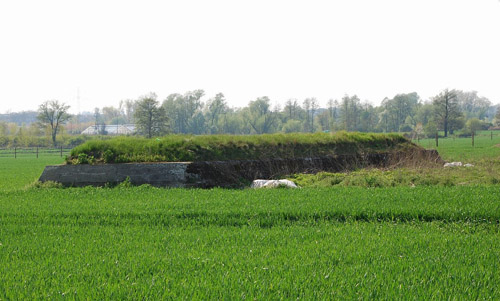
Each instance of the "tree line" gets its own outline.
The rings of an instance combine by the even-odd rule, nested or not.
[[[204,90],[190,91],[184,94],[172,94],[160,102],[154,93],[146,95],[128,104],[138,128],[138,133],[149,137],[163,135],[168,133],[191,134],[249,134],[332,131],[391,132],[405,132],[423,136],[434,136],[437,131],[443,131],[445,137],[460,130],[463,135],[482,129],[487,129],[500,123],[500,115],[495,116],[496,109],[487,98],[479,96],[476,91],[465,92],[460,90],[445,90],[424,102],[416,92],[397,95],[390,99],[386,98],[377,107],[355,95],[346,95],[340,100],[331,99],[322,107],[316,98],[307,98],[301,101],[294,99],[287,100],[283,106],[273,105],[270,99],[264,96],[251,101],[243,108],[230,108],[223,94],[219,93],[205,102],[200,101],[204,95]]]
[[[0,121],[0,146],[18,137],[39,137],[38,141],[44,139],[55,145],[59,134],[68,134],[82,131],[76,124],[91,125],[102,135],[106,135],[105,125],[136,124],[137,134],[151,137],[169,134],[251,134],[332,131],[391,132],[404,132],[420,136],[433,136],[440,130],[445,137],[455,134],[459,131],[461,135],[468,135],[475,131],[500,125],[500,111],[496,114],[496,108],[489,99],[478,95],[477,91],[445,90],[424,102],[416,92],[398,94],[391,98],[384,98],[379,106],[375,106],[355,95],[346,95],[340,99],[330,99],[323,105],[314,97],[301,100],[289,99],[283,104],[274,104],[269,97],[263,96],[250,101],[246,107],[238,108],[230,107],[223,93],[219,93],[203,102],[206,93],[202,90],[189,91],[183,94],[175,93],[160,101],[154,92],[135,99],[121,101],[117,107],[96,108],[92,114],[71,116],[68,112],[69,106],[54,100],[42,103],[36,112],[37,122],[19,127],[4,121]],[[17,144],[23,139],[19,138]]]

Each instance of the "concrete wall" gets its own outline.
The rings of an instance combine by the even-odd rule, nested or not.
[[[106,164],[100,165],[69,165],[47,166],[39,179],[41,182],[50,181],[60,182],[65,186],[102,186],[108,183],[113,185],[124,181],[128,176],[134,185],[148,184],[160,187],[199,187],[203,188],[218,187],[241,187],[249,184],[253,179],[269,179],[296,173],[315,173],[321,171],[338,172],[367,167],[385,167],[409,164],[422,164],[443,163],[436,151],[421,150],[414,153],[381,153],[348,155],[329,157],[257,160],[184,162],[150,163]]]
[[[186,172],[187,166],[191,163],[133,163],[131,164],[114,164],[92,165],[65,165],[47,166],[43,172],[39,180],[43,182],[48,181],[60,182],[65,186],[102,186],[106,184],[117,184],[125,181],[128,176],[134,185],[149,184],[154,186],[185,187],[187,182],[192,181]],[[193,180],[197,180],[195,175]]]

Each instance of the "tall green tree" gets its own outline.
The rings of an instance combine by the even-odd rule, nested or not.
[[[129,99],[125,100],[121,100],[119,104],[119,108],[120,114],[123,118],[126,124],[127,123],[132,123],[133,121],[135,108],[136,106],[136,101]]]
[[[182,95],[177,93],[169,95],[163,102],[162,106],[166,111],[169,118],[172,130],[176,133],[184,133],[182,134],[200,132],[204,130],[205,124],[200,125],[200,121],[201,119],[199,115],[203,106],[201,99],[204,95],[204,90],[195,90],[193,91],[189,91]],[[195,120],[194,116],[198,116]]]
[[[425,102],[418,107],[415,117],[416,122],[425,125],[430,122],[434,120],[435,116],[434,115],[434,107],[432,103],[430,102]]]
[[[223,130],[223,125],[220,123],[222,115],[226,114],[227,108],[227,104],[223,93],[218,93],[215,97],[208,100],[206,106],[206,118],[208,125],[209,129],[209,133],[214,134],[220,134]]]
[[[137,105],[134,114],[135,120],[139,133],[148,137],[148,138],[165,134],[168,132],[168,119],[164,108],[159,105],[156,94],[150,93],[150,94],[142,97],[137,101]]]
[[[456,95],[458,103],[460,109],[464,114],[467,119],[473,118],[477,118],[481,120],[487,117],[487,112],[491,105],[491,101],[485,97],[479,96],[477,91],[466,91],[456,90]]]
[[[500,127],[500,109],[498,108],[497,107],[496,113],[495,115],[493,124],[498,127],[499,125]]]
[[[384,98],[381,105],[383,109],[380,121],[382,123],[380,128],[384,128],[386,132],[399,132],[405,125],[408,120],[411,124],[405,126],[412,126],[416,125],[415,115],[420,103],[420,98],[416,92],[412,93],[408,93],[398,94],[391,99]]]
[[[357,130],[360,119],[360,99],[355,95],[351,96],[345,95],[341,101],[340,108],[341,116],[340,114],[341,121],[343,126],[341,128],[347,131]]]
[[[329,128],[332,129],[334,128],[334,125],[337,120],[338,116],[338,109],[339,105],[338,100],[329,99],[327,105],[328,105],[329,117]]]
[[[463,122],[461,122],[462,113],[459,108],[456,90],[450,90],[446,89],[438,95],[433,98],[433,103],[435,111],[436,119],[440,127],[444,132],[444,136],[447,137],[449,132],[453,133],[454,130],[463,127]]]
[[[0,136],[7,136],[8,134],[8,126],[7,122],[3,121],[0,121]]]
[[[370,103],[366,102],[361,105],[360,109],[361,109],[359,114],[360,116],[360,121],[358,126],[358,130],[360,131],[367,132],[371,132],[375,131],[375,129],[379,121],[375,109]]]
[[[106,135],[107,134],[106,130],[106,126],[102,116],[100,112],[100,109],[96,107],[94,110],[95,126],[95,130],[96,134],[102,135]]]
[[[313,98],[306,98],[303,103],[304,109],[306,113],[306,117],[304,126],[304,130],[308,132],[314,132],[315,128],[314,127],[314,120],[317,109],[318,110],[319,106],[318,102],[316,98],[312,97]]]
[[[256,134],[270,133],[274,131],[274,127],[277,125],[278,117],[276,113],[271,110],[270,99],[266,96],[260,97],[253,101],[250,101],[248,107],[244,109],[243,113],[243,117],[248,123]]]
[[[41,104],[38,109],[38,115],[37,117],[39,122],[42,127],[50,129],[50,133],[52,140],[53,145],[56,146],[56,139],[57,135],[60,130],[62,125],[72,117],[68,112],[70,106],[60,102],[56,100],[49,100]]]
[[[285,106],[283,109],[284,120],[283,121],[285,122],[291,119],[300,119],[303,114],[303,111],[300,105],[297,100],[298,99],[290,99],[285,102]]]

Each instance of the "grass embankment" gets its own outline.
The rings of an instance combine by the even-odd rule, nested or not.
[[[228,135],[194,136],[172,135],[159,138],[149,139],[134,137],[120,137],[104,141],[89,141],[84,144],[73,149],[67,163],[72,164],[101,163],[154,162],[168,161],[173,162],[196,161],[235,160],[314,157],[330,155],[351,154],[369,152],[378,152],[398,150],[418,147],[402,136],[394,134],[379,134],[338,132],[334,134],[319,133],[313,134],[279,134],[238,136]]]

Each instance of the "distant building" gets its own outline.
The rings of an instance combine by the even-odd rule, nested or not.
[[[136,126],[133,124],[125,124],[121,125],[114,125],[90,126],[81,133],[81,134],[86,135],[96,135],[100,134],[111,135],[129,135],[134,134],[136,130]]]

